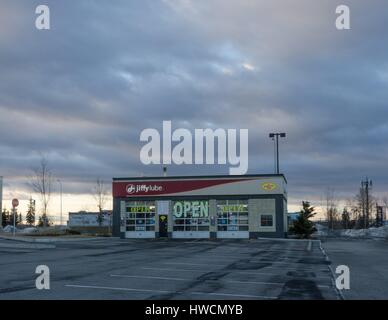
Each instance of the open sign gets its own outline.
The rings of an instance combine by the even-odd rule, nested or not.
[[[176,218],[184,218],[188,217],[197,218],[206,218],[209,216],[209,212],[208,201],[178,201],[174,203],[173,212],[173,213]]]

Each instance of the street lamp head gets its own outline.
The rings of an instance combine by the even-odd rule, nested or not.
[[[285,138],[286,137],[286,133],[280,133],[280,137]]]
[[[275,134],[274,133],[270,133],[269,136],[269,138],[274,138],[275,136]]]

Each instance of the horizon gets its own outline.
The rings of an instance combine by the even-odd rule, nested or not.
[[[107,3],[46,1],[51,13],[50,30],[40,30],[35,27],[35,8],[40,2],[18,2],[6,0],[1,3],[0,60],[0,113],[0,175],[4,176],[4,199],[6,205],[14,197],[27,201],[31,192],[26,186],[26,178],[39,163],[40,155],[46,155],[54,175],[62,181],[65,198],[63,211],[95,207],[89,193],[96,178],[108,181],[115,176],[161,175],[161,165],[145,165],[141,160],[141,132],[148,128],[161,132],[163,121],[171,121],[173,129],[182,128],[192,132],[197,128],[249,130],[249,165],[247,174],[258,172],[274,173],[274,145],[267,135],[272,132],[286,132],[288,136],[280,141],[280,167],[288,179],[289,197],[289,211],[295,211],[304,199],[319,207],[326,189],[334,189],[338,198],[344,201],[357,193],[361,180],[368,176],[375,182],[373,193],[378,198],[388,197],[388,174],[386,170],[388,118],[388,67],[385,54],[388,44],[380,40],[385,36],[384,18],[388,3],[377,6],[352,0],[348,1],[354,22],[350,30],[338,30],[335,25],[337,1],[331,0],[322,3],[300,0],[296,3],[280,1],[249,1],[242,3],[215,0],[207,1],[170,0],[131,2],[120,0],[113,6]],[[168,167],[169,175],[228,174],[230,164],[182,165],[174,163]],[[51,210],[55,216],[59,213],[58,194],[54,194]]]

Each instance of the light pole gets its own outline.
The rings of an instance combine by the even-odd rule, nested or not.
[[[279,157],[279,137],[284,138],[286,137],[286,133],[270,133],[269,136],[272,140],[275,140],[276,144],[276,156],[275,160],[276,168],[276,174],[280,174]]]
[[[63,214],[62,209],[63,209],[62,202],[62,194],[63,190],[62,187],[62,183],[60,179],[57,179],[58,184],[59,182],[60,188],[60,224],[62,227],[62,212]]]
[[[17,219],[16,213],[16,209],[19,205],[19,200],[15,198],[12,201],[12,205],[13,221],[13,236],[15,236],[16,228],[16,217]]]
[[[15,236],[16,228],[16,209],[14,206],[12,210],[13,214],[13,236]]]

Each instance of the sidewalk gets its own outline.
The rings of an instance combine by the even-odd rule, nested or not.
[[[3,237],[2,239],[6,241],[1,241],[0,242],[0,249],[52,249],[57,247],[53,244],[47,244],[35,243],[19,241],[13,241],[8,239],[6,240]]]
[[[0,234],[0,239],[23,242],[34,243],[53,243],[57,242],[80,241],[86,241],[106,239],[118,239],[115,237],[96,237],[74,236],[54,236],[56,237],[50,236],[35,236],[17,235],[13,236],[12,234],[8,235],[4,233]]]

